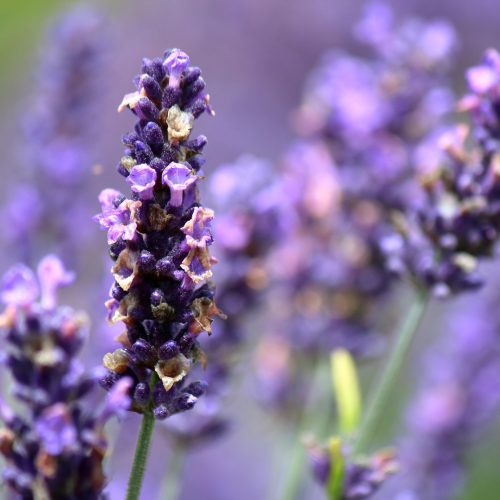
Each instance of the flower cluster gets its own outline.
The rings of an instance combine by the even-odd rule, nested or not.
[[[338,475],[341,479],[337,498],[344,500],[360,500],[372,497],[381,487],[388,478],[398,470],[398,464],[393,452],[389,450],[384,450],[375,454],[371,459],[364,462],[354,462],[346,452],[342,451],[341,457],[337,457],[342,472]],[[309,448],[309,456],[314,475],[318,482],[325,486],[331,481],[331,475],[334,468],[332,465],[332,458],[326,449],[315,446]]]
[[[282,161],[284,200],[282,204],[287,235],[270,258],[269,270],[283,285],[279,300],[286,306],[273,309],[291,311],[282,326],[275,327],[291,340],[292,348],[316,352],[343,346],[358,354],[374,353],[379,344],[374,333],[374,311],[392,288],[393,273],[385,267],[385,253],[380,243],[391,231],[390,218],[394,210],[403,208],[414,193],[412,158],[418,144],[453,105],[452,93],[446,86],[445,72],[456,44],[456,36],[452,27],[444,22],[413,19],[397,24],[388,5],[377,3],[369,6],[355,32],[371,49],[374,55],[363,58],[336,52],[328,53],[311,77],[302,103],[295,115],[295,127],[304,138],[289,148]]]
[[[408,272],[412,278],[424,286],[431,288],[435,295],[446,296],[452,293],[476,288],[482,284],[477,272],[478,260],[492,255],[500,230],[500,115],[497,110],[500,103],[500,55],[491,49],[486,55],[483,65],[472,68],[466,73],[471,93],[460,101],[459,107],[470,112],[473,126],[461,125],[442,133],[433,145],[424,145],[417,159],[427,166],[420,176],[424,200],[397,223],[399,234],[388,238],[384,244],[390,268],[399,272]]]
[[[191,130],[195,119],[205,111],[212,113],[200,69],[189,65],[189,57],[177,48],[166,52],[162,58],[144,59],[141,74],[134,79],[137,90],[124,97],[119,110],[129,108],[137,118],[135,129],[123,137],[125,152],[118,165],[118,172],[124,176],[132,191],[130,199],[113,189],[105,189],[99,196],[102,212],[95,218],[107,232],[110,255],[114,261],[112,272],[114,281],[107,306],[111,322],[123,322],[127,330],[117,338],[123,346],[105,355],[103,362],[109,372],[101,384],[109,390],[125,375],[133,379],[133,410],[139,412],[153,411],[156,418],[161,419],[192,408],[205,389],[205,384],[200,382],[185,384],[187,375],[196,361],[207,361],[196,338],[203,332],[210,333],[213,316],[223,316],[214,303],[214,287],[208,283],[215,260],[208,253],[213,237],[210,229],[214,212],[200,205],[197,185],[204,159],[201,153],[207,141],[203,135],[190,140]]]
[[[67,307],[61,307],[56,305],[56,288],[72,281],[73,275],[67,272],[55,256],[44,257],[38,267],[38,281],[31,269],[21,264],[14,265],[5,275],[0,290],[0,298],[7,306],[0,319],[6,345],[3,362],[15,382],[11,395],[26,409],[23,413],[15,411],[0,400],[0,416],[4,426],[0,431],[0,451],[7,462],[3,472],[5,482],[22,498],[100,498],[105,482],[102,464],[107,445],[102,428],[111,415],[122,413],[131,404],[127,393],[131,382],[125,379],[117,386],[104,405],[93,411],[88,397],[96,384],[95,377],[86,374],[76,357],[86,336],[87,322],[86,316]]]
[[[390,6],[376,2],[369,5],[355,29],[356,36],[372,50],[373,56],[362,58],[339,52],[327,53],[319,67],[311,76],[303,102],[296,115],[296,127],[302,135],[323,138],[330,147],[342,179],[342,188],[346,197],[367,199],[385,207],[405,205],[405,180],[412,177],[411,160],[413,149],[453,107],[453,95],[447,85],[446,74],[457,43],[456,33],[448,23],[443,21],[424,21],[414,17],[397,24]]]
[[[43,55],[37,80],[36,94],[25,117],[25,143],[27,147],[23,149],[27,182],[12,188],[3,209],[3,217],[11,222],[6,228],[5,236],[24,260],[33,259],[49,234],[55,238],[65,256],[74,260],[81,246],[82,224],[74,223],[88,217],[81,201],[84,192],[82,188],[90,173],[91,129],[90,123],[93,118],[99,93],[97,76],[102,66],[103,41],[101,35],[101,18],[94,10],[80,6],[72,9],[60,18],[53,28],[49,42],[44,48]]]

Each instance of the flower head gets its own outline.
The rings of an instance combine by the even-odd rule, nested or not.
[[[406,272],[421,285],[429,288],[438,296],[448,296],[452,293],[478,288],[483,283],[477,272],[478,262],[493,255],[500,235],[500,143],[498,139],[500,120],[496,108],[500,102],[500,79],[483,76],[493,70],[500,76],[500,62],[496,65],[497,57],[491,51],[486,55],[484,65],[475,68],[468,74],[472,92],[459,103],[460,108],[471,112],[472,128],[465,125],[458,125],[439,135],[433,144],[434,150],[425,154],[426,170],[420,174],[421,194],[419,203],[406,209],[404,216],[397,217],[395,226],[398,233],[383,241],[389,265],[396,273]]]
[[[13,381],[11,396],[19,402],[15,411],[0,400],[0,416],[4,425],[0,438],[0,451],[5,458],[4,480],[21,498],[33,498],[41,491],[50,498],[60,495],[61,491],[74,498],[97,498],[101,495],[105,482],[101,463],[107,446],[103,434],[103,424],[113,415],[119,413],[122,405],[105,403],[106,411],[93,407],[86,398],[96,385],[94,376],[86,374],[77,357],[86,336],[88,321],[85,315],[66,307],[58,306],[55,301],[56,286],[69,283],[72,277],[53,254],[42,259],[38,267],[39,285],[33,272],[19,263],[7,272],[4,283],[8,283],[8,293],[4,291],[4,299],[7,305],[0,322],[5,342],[4,350],[5,362],[1,365],[9,371]]]
[[[195,383],[188,383],[191,370],[203,356],[197,338],[203,329],[192,327],[200,321],[198,303],[203,300],[213,303],[213,286],[206,281],[212,276],[211,268],[215,261],[208,251],[213,239],[209,229],[214,212],[201,206],[197,184],[200,178],[199,171],[204,162],[202,151],[206,143],[204,135],[190,140],[193,122],[202,112],[210,110],[199,68],[189,66],[189,58],[179,49],[166,52],[163,58],[144,59],[140,75],[134,81],[138,91],[125,96],[119,110],[128,108],[139,118],[134,130],[123,137],[126,150],[117,168],[131,186],[132,196],[128,198],[113,190],[104,190],[99,197],[102,213],[94,217],[108,233],[109,250],[114,262],[112,273],[114,280],[106,306],[111,322],[123,321],[128,331],[118,339],[122,346],[104,356],[103,363],[107,371],[101,382],[121,407],[138,412],[153,412],[158,420],[191,409],[204,391]],[[130,390],[119,390],[124,379],[130,380]],[[203,320],[207,329],[215,313]],[[129,405],[126,398],[129,392],[132,397]]]

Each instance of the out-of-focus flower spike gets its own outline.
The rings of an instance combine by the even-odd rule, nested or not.
[[[106,447],[100,415],[85,398],[96,385],[95,377],[88,376],[76,357],[82,346],[88,323],[86,316],[67,307],[57,306],[55,292],[58,286],[69,283],[73,279],[56,256],[49,255],[38,265],[38,284],[35,273],[19,264],[7,272],[4,282],[3,298],[8,306],[3,316],[6,320],[0,322],[5,342],[1,366],[10,372],[12,380],[12,395],[19,404],[15,406],[15,412],[0,401],[0,417],[5,425],[0,434],[0,450],[6,461],[3,477],[7,486],[21,498],[36,498],[42,491],[44,498],[54,498],[63,493],[72,498],[100,498],[105,484],[102,463]]]
[[[24,113],[25,146],[18,148],[23,153],[25,184],[9,191],[13,194],[2,211],[1,218],[7,222],[3,232],[19,260],[30,261],[44,253],[43,245],[50,239],[56,242],[62,255],[73,265],[78,265],[85,234],[82,230],[88,217],[82,200],[92,167],[92,123],[102,89],[100,74],[104,60],[103,26],[100,12],[88,6],[76,5],[60,15],[50,30],[48,39],[43,48],[38,73],[33,79],[35,92],[32,99],[28,99],[29,113]]]
[[[468,110],[473,126],[459,125],[437,135],[422,146],[421,161],[426,168],[421,177],[422,190],[419,203],[406,209],[405,216],[394,220],[403,222],[394,225],[398,234],[382,240],[389,267],[399,274],[407,274],[422,287],[430,289],[437,296],[443,298],[460,292],[479,288],[484,283],[477,270],[479,262],[492,257],[500,236],[500,179],[497,172],[500,161],[500,116],[498,109],[500,102],[500,55],[490,50],[486,55],[482,65],[474,67],[467,74],[471,93],[462,100],[458,107]]]

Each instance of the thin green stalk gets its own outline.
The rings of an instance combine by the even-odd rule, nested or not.
[[[310,397],[301,414],[298,425],[293,431],[289,439],[293,443],[293,447],[290,453],[291,457],[285,471],[285,483],[278,498],[285,500],[294,500],[297,496],[301,487],[306,469],[306,450],[300,438],[306,431],[311,430],[318,432],[322,432],[330,420],[331,414],[321,406],[317,404],[322,396],[321,392],[324,387],[329,387],[329,365],[321,361],[317,362],[316,368],[310,388]]]
[[[426,306],[428,302],[428,292],[418,289],[416,298],[411,307],[408,314],[400,328],[396,338],[395,343],[379,382],[376,387],[371,400],[368,406],[356,440],[354,444],[354,453],[358,454],[364,451],[378,429],[385,411],[386,411],[389,399],[395,387],[399,382],[399,375],[411,346],[412,341],[417,331],[425,312]]]
[[[161,489],[161,500],[178,500],[182,484],[182,475],[185,461],[187,454],[187,446],[184,444],[179,442],[173,447],[168,470],[166,477]]]
[[[155,422],[153,414],[150,412],[146,412],[143,416],[140,431],[138,436],[134,459],[130,475],[127,491],[126,500],[138,500],[142,484],[148,456],[150,444]]]
[[[128,484],[127,491],[126,500],[138,500],[142,484],[148,457],[151,440],[154,427],[155,421],[150,404],[143,414],[143,418],[138,436],[133,462]],[[158,375],[153,370],[149,383],[151,393],[158,379]]]

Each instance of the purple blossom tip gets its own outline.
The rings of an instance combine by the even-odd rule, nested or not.
[[[34,303],[37,299],[40,292],[36,277],[32,270],[23,264],[19,263],[10,268],[4,276],[1,284],[0,293],[1,300],[7,305],[20,306],[28,306]]]
[[[163,66],[167,72],[169,76],[169,87],[174,88],[179,88],[180,78],[182,73],[188,66],[190,61],[189,57],[186,53],[179,49],[173,49],[167,53],[166,57],[163,63]]]
[[[162,183],[168,186],[171,194],[170,203],[171,207],[177,207],[182,205],[183,197],[183,192],[197,180],[198,176],[194,175],[191,170],[183,164],[172,162],[164,169],[162,176]]]
[[[57,288],[70,284],[74,281],[75,276],[73,272],[67,271],[60,259],[56,256],[51,254],[43,258],[38,265],[37,272],[41,288],[41,302],[43,307],[50,310],[56,306],[56,294]]]
[[[138,194],[141,200],[149,200],[153,198],[153,191],[155,184],[157,175],[155,170],[150,167],[146,164],[141,164],[133,167],[130,173],[126,180],[131,186],[132,191]]]
[[[470,90],[475,93],[482,95],[485,94],[500,84],[500,69],[494,67],[483,65],[470,68],[466,73],[466,77]]]

